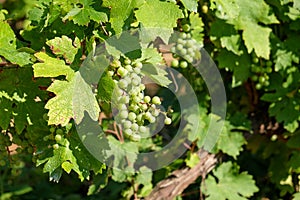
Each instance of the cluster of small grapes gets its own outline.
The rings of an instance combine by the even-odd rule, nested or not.
[[[56,142],[56,143],[52,145],[53,149],[59,149],[59,143],[62,141],[64,132],[61,128],[51,127],[50,129],[50,133],[52,133],[48,135],[43,138],[44,141],[52,140]]]
[[[257,90],[259,90],[270,85],[269,78],[269,74],[273,71],[272,68],[272,63],[271,61],[267,61],[265,64],[265,66],[261,66],[253,64],[251,66],[251,70],[254,74],[251,78],[256,84],[255,86]],[[254,58],[253,61],[254,63],[258,63],[259,62],[257,58]]]
[[[161,114],[165,114],[165,119],[164,121],[166,125],[171,124],[171,119],[156,106],[161,104],[161,99],[157,96],[152,97],[144,95],[145,87],[146,86],[142,83],[142,79],[144,76],[141,70],[144,65],[140,62],[134,62],[127,58],[122,61],[118,60],[113,61],[107,73],[112,77],[115,82],[117,86],[113,93],[112,102],[113,108],[116,108],[117,112],[115,116],[115,120],[122,126],[122,130],[125,136],[130,139],[134,141],[139,141],[141,138],[141,134],[147,133],[149,129],[146,125],[156,122],[156,118]]]
[[[175,45],[171,48],[171,52],[175,54],[174,57],[176,58],[171,62],[171,66],[176,68],[178,67],[183,68],[183,69],[188,67],[188,63],[194,63],[201,59],[201,55],[200,50],[201,46],[197,41],[192,38],[190,33],[180,32],[179,37],[175,43]]]

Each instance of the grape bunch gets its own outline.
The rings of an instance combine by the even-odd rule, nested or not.
[[[171,52],[175,54],[174,55],[175,59],[172,60],[171,65],[171,66],[176,68],[178,67],[183,68],[183,69],[188,67],[188,63],[197,63],[201,58],[200,48],[203,47],[197,41],[193,39],[190,33],[182,32],[179,34],[179,38],[175,41],[175,45],[171,48]],[[190,30],[189,25],[186,24],[183,26],[184,30],[188,31]]]
[[[250,78],[255,82],[256,82],[255,88],[258,90],[263,89],[261,88],[266,87],[270,85],[269,78],[269,74],[273,71],[272,67],[272,63],[271,61],[267,61],[265,64],[265,66],[261,66],[257,65],[259,61],[258,58],[253,58],[253,62],[256,63],[251,65],[251,71],[255,74]]]
[[[143,66],[142,62],[136,61],[132,61],[128,58],[124,58],[122,62],[118,60],[113,61],[107,72],[113,79],[117,86],[113,92],[112,101],[113,108],[117,109],[116,110],[115,115],[115,120],[121,125],[123,134],[133,141],[138,141],[141,139],[141,135],[146,133],[150,130],[146,125],[150,124],[155,123],[157,118],[160,114],[164,114],[165,118],[164,123],[167,125],[171,124],[172,120],[168,117],[166,113],[162,112],[157,106],[161,104],[161,99],[157,96],[152,97],[145,95],[145,85],[141,82],[144,75],[141,70]]]

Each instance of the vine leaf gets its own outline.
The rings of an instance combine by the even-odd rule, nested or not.
[[[239,170],[238,166],[231,163],[231,162],[227,162],[222,164],[212,172],[214,176],[209,175],[205,182],[205,186],[206,190],[204,191],[207,196],[208,194],[207,200],[246,200],[256,192],[259,191],[255,184],[254,180],[253,180],[251,175],[248,175],[245,171],[239,174]]]
[[[159,36],[166,42],[167,42],[170,36],[173,31],[172,28],[177,26],[177,22],[178,18],[182,18],[184,17],[182,12],[177,5],[174,4],[169,2],[163,2],[154,0],[150,0],[143,4],[136,12],[135,10],[135,15],[138,21],[138,22],[142,23],[142,26],[146,28],[151,28],[151,31],[156,37]],[[154,15],[152,14],[155,13]],[[161,30],[164,29],[163,31]]]
[[[37,63],[33,65],[34,72],[34,76],[37,77],[56,77],[62,75],[66,76],[67,81],[68,80],[71,80],[74,75],[74,71],[67,65],[65,65],[65,62],[59,59],[53,58],[47,55],[47,54],[43,52],[39,52],[34,55],[43,63]]]
[[[83,0],[79,2],[81,3],[76,4],[76,5],[73,9],[69,11],[65,17],[64,16],[63,21],[67,20],[73,20],[75,24],[87,26],[90,21],[92,20],[96,22],[107,22],[108,20],[107,16],[104,12],[100,12],[94,9],[92,6],[94,4],[93,0]]]
[[[48,124],[60,125],[65,126],[67,125],[71,118],[76,118],[76,122],[80,123],[84,115],[84,112],[87,111],[93,120],[97,120],[100,110],[99,106],[93,94],[92,94],[90,85],[86,83],[79,72],[75,72],[67,65],[61,60],[53,58],[42,52],[40,52],[35,54],[35,56],[44,63],[37,63],[33,65],[34,73],[34,77],[57,77],[62,75],[66,76],[66,80],[55,80],[50,86],[47,90],[54,93],[56,96],[48,101],[44,108],[49,109],[48,115],[49,117]]]
[[[267,59],[269,58],[270,50],[270,45],[269,36],[272,30],[269,28],[260,26],[260,25],[252,23],[253,24],[248,24],[246,28],[244,29],[243,34],[243,38],[249,54],[253,49],[255,51],[256,55]]]
[[[184,7],[188,9],[188,10],[193,12],[197,12],[198,5],[197,0],[181,0],[182,4],[183,2]]]
[[[19,52],[16,48],[16,39],[15,35],[13,31],[7,22],[1,21],[0,22],[0,55],[4,57],[11,62],[18,65],[23,66],[27,65],[32,63],[31,59],[31,55],[25,52]]]
[[[117,0],[119,1],[111,0],[103,0],[103,6],[108,7],[111,9],[110,12],[110,20],[109,20],[112,25],[112,27],[114,30],[116,34],[120,34],[122,31],[122,27],[124,26],[125,22],[132,13],[134,9],[139,7],[143,4],[143,0]]]
[[[59,56],[63,56],[67,63],[69,64],[73,62],[76,54],[77,54],[78,50],[80,47],[80,40],[76,37],[73,44],[71,39],[64,35],[60,38],[61,37],[56,37],[53,39],[46,42],[46,43],[50,48],[54,54]]]

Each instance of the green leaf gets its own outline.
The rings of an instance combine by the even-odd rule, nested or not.
[[[98,95],[100,100],[104,101],[109,102],[111,101],[113,92],[116,86],[115,82],[113,81],[112,77],[106,74],[104,74],[101,78],[99,82],[98,89]]]
[[[207,196],[208,194],[207,200],[246,200],[259,190],[255,185],[255,183],[251,175],[249,175],[245,172],[239,173],[239,168],[235,165],[230,162],[222,163],[222,164],[212,172],[214,176],[209,175],[205,182],[205,186],[206,190],[204,191]]]
[[[80,0],[80,3],[77,3],[73,9],[69,11],[65,17],[64,16],[63,21],[67,20],[73,20],[75,24],[87,26],[91,20],[95,21],[96,22],[104,22],[108,21],[107,16],[104,12],[100,12],[95,10],[92,6],[94,3],[94,1],[92,0]]]
[[[65,81],[55,80],[47,90],[57,95],[48,101],[45,107],[47,109],[49,109],[48,115],[49,117],[48,124],[50,124],[66,126],[69,122],[71,118],[75,118],[77,123],[81,122],[84,116],[84,112],[87,111],[90,116],[93,120],[97,120],[99,115],[100,109],[96,99],[92,92],[91,88],[84,80],[81,76],[77,71],[71,81]]]
[[[26,126],[28,131],[32,125],[33,126],[41,127],[44,122],[43,118],[44,110],[44,101],[40,101],[37,99],[43,100],[47,98],[48,96],[46,92],[39,89],[40,84],[41,86],[49,83],[44,80],[32,80],[33,74],[31,68],[7,68],[0,72],[0,117],[0,125],[3,129],[7,129],[10,123],[11,119],[13,119],[16,132],[20,134]]]
[[[197,12],[198,5],[198,1],[196,0],[181,0],[182,4],[183,2],[184,7],[193,12]]]
[[[37,63],[32,66],[34,70],[34,76],[37,77],[57,77],[61,75],[67,76],[66,77],[67,80],[71,80],[72,79],[74,75],[74,71],[70,68],[70,66],[65,65],[65,62],[61,60],[48,56],[46,53],[42,52],[39,52],[34,55],[43,63]]]
[[[108,7],[111,9],[110,12],[110,17],[109,21],[112,25],[112,27],[115,31],[116,34],[120,34],[125,23],[125,22],[132,13],[134,9],[140,7],[143,3],[145,1],[141,0],[117,0],[119,1],[111,0],[103,0],[103,6]]]
[[[167,87],[171,82],[166,75],[167,75],[167,72],[163,69],[158,66],[155,66],[151,64],[146,63],[148,64],[144,64],[142,70],[143,73],[154,81],[154,82],[163,87]]]
[[[82,173],[83,173],[79,168],[76,157],[73,154],[72,150],[69,148],[70,144],[68,140],[67,139],[63,139],[62,143],[64,145],[60,145],[58,149],[54,149],[53,152],[53,156],[49,157],[42,161],[38,162],[38,165],[45,163],[43,170],[44,173],[49,172],[50,176],[50,180],[52,176],[52,180],[54,177],[54,181],[58,182],[60,178],[61,174],[60,169],[62,168],[68,173],[70,173],[72,169],[73,170],[78,174],[81,181],[83,181],[85,177],[84,177]],[[55,176],[55,172],[58,172],[58,176]]]
[[[12,63],[22,66],[24,66],[32,63],[31,59],[31,55],[25,52],[20,52],[16,50],[16,38],[14,33],[9,24],[3,21],[0,21],[0,47],[1,45],[0,51],[0,55],[4,57]]]
[[[142,23],[143,27],[148,28],[152,28],[150,29],[149,29],[154,35],[159,36],[166,42],[167,42],[172,32],[172,28],[177,26],[177,20],[184,17],[182,12],[177,5],[174,4],[169,2],[164,2],[156,0],[148,0],[145,4],[140,7],[136,12],[135,10],[135,15],[138,21],[138,22]],[[160,29],[164,29],[163,31]]]
[[[204,32],[204,24],[201,17],[200,17],[198,13],[191,13],[189,16],[191,29],[191,33],[193,38],[201,44],[203,44],[204,35],[203,30]]]
[[[46,42],[46,43],[50,48],[54,54],[59,56],[63,56],[66,61],[68,64],[72,63],[80,47],[80,40],[76,37],[74,41],[74,43],[72,43],[72,40],[66,36],[63,35],[61,38],[57,37],[56,37],[53,39]]]
[[[278,49],[275,54],[274,58],[276,59],[275,64],[275,71],[277,72],[281,70],[285,70],[287,68],[292,65],[292,52],[290,52],[286,50],[284,50]]]
[[[266,59],[268,59],[270,54],[270,45],[269,36],[272,30],[270,28],[259,26],[261,25],[253,24],[248,24],[245,28],[243,32],[243,38],[245,42],[245,44],[248,50],[248,53],[251,53],[253,49],[258,57],[262,57]]]

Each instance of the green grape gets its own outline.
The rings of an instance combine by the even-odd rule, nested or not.
[[[255,57],[252,59],[252,62],[257,64],[259,62],[259,58]]]
[[[139,126],[139,132],[144,133],[146,133],[147,129],[145,126]]]
[[[132,122],[128,120],[126,120],[123,124],[124,129],[128,129],[131,128]]]
[[[152,99],[152,103],[158,105],[162,104],[161,103],[161,101],[159,97],[158,96],[154,96]]]
[[[125,79],[121,79],[118,84],[119,87],[123,89],[126,89],[128,85],[128,83]]]
[[[189,32],[190,30],[190,25],[188,24],[184,24],[182,27],[183,31],[185,32]]]
[[[180,67],[184,69],[185,68],[187,68],[188,64],[186,61],[181,61],[180,63]]]
[[[185,47],[181,44],[177,44],[176,48],[179,52],[180,51]]]
[[[51,133],[54,133],[56,129],[55,127],[51,127],[50,130]]]
[[[154,108],[151,112],[152,116],[156,117],[159,116],[160,112],[159,114],[159,110],[155,109]]]
[[[173,59],[175,60],[172,60],[171,65],[173,67],[178,67],[179,65],[179,61],[177,59]]]
[[[139,68],[134,68],[134,72],[137,74],[140,74],[141,73],[141,69]]]
[[[123,132],[125,135],[130,136],[133,134],[132,130],[130,129],[124,129]]]
[[[156,120],[157,119],[153,116],[152,116],[148,119],[146,119],[150,122],[148,123],[154,123]]]
[[[62,140],[62,136],[60,134],[56,134],[58,135],[55,135],[55,140],[56,142],[60,142]]]
[[[132,72],[132,70],[133,70],[131,65],[126,65],[125,68],[128,72]]]
[[[270,67],[272,67],[273,63],[271,61],[267,61],[266,64],[267,68]]]
[[[141,136],[136,134],[132,134],[130,138],[131,140],[136,142],[140,141],[141,137]]]
[[[56,134],[63,134],[63,130],[61,129],[57,129],[56,132]]]
[[[112,71],[107,71],[108,76],[112,77],[114,74],[114,72]]]
[[[263,76],[261,76],[260,75],[259,80],[260,83],[264,83],[266,80],[267,79]]]
[[[203,5],[202,7],[202,11],[205,15],[208,11],[208,6],[207,5]]]
[[[187,34],[183,32],[181,32],[179,36],[180,36],[180,38],[186,39],[187,38]]]
[[[59,150],[59,145],[58,144],[54,144],[53,147],[53,149],[57,150],[58,148]]]
[[[253,81],[258,81],[258,76],[257,75],[253,75],[252,78]]]
[[[149,96],[145,96],[144,99],[145,104],[146,103],[150,103],[151,99],[151,97]]]
[[[119,69],[118,67],[117,73],[122,77],[126,76],[128,73],[128,72],[125,68],[121,67]]]
[[[120,111],[119,115],[122,119],[126,119],[128,116],[128,111],[127,110],[124,110]]]
[[[260,90],[262,87],[263,86],[259,83],[257,83],[255,87],[256,87],[257,90]]]
[[[137,117],[135,113],[134,112],[130,112],[128,115],[128,119],[131,121],[134,121],[136,118]]]
[[[130,65],[131,64],[131,60],[129,59],[125,59],[124,62],[126,65]]]
[[[164,122],[166,125],[170,125],[172,122],[171,118],[167,117],[166,117],[164,121]]]
[[[266,70],[267,73],[271,73],[273,71],[272,67],[267,67]]]
[[[139,129],[139,128],[138,124],[134,123],[133,123],[131,127],[131,130],[135,132]]]
[[[143,64],[141,62],[137,62],[135,65],[135,67],[140,68],[142,68]]]

